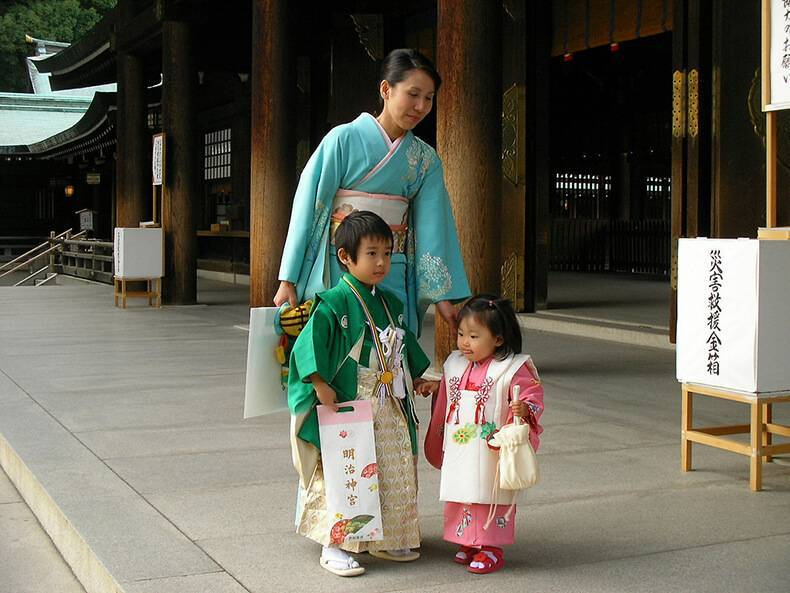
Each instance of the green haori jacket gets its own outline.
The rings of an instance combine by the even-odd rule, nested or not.
[[[317,295],[309,320],[297,339],[291,354],[288,387],[288,403],[291,414],[298,420],[294,431],[299,440],[310,443],[320,450],[318,422],[315,406],[319,403],[309,376],[315,372],[335,390],[338,402],[356,400],[358,360],[367,362],[374,346],[364,313],[350,287],[341,279],[336,286]],[[385,328],[390,324],[381,300],[383,296],[394,322],[405,331],[404,362],[410,379],[421,376],[430,365],[430,361],[405,323],[402,302],[385,290],[377,288],[375,294],[347,272],[344,277],[349,279],[361,295],[378,327]],[[416,425],[412,419],[413,400],[408,396],[404,399],[413,455],[417,453]]]

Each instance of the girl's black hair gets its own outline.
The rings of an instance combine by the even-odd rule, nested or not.
[[[510,301],[490,294],[480,294],[470,298],[459,311],[458,318],[458,324],[465,318],[472,316],[489,330],[494,337],[501,337],[504,341],[496,350],[494,355],[497,360],[502,360],[513,354],[521,354],[522,346],[522,338],[515,312]]]
[[[439,90],[442,80],[433,63],[423,54],[417,50],[413,49],[395,49],[388,54],[383,61],[381,71],[380,80],[386,80],[392,86],[404,80],[410,71],[415,70],[422,70],[431,77],[434,83],[436,93]],[[379,95],[379,102],[381,108],[383,105],[383,100]]]
[[[334,235],[335,248],[339,252],[340,248],[344,249],[354,263],[356,263],[360,244],[364,237],[375,237],[393,243],[393,234],[391,229],[381,217],[371,211],[354,211],[346,216],[337,228]],[[348,271],[347,266],[337,257],[339,265],[344,271]]]

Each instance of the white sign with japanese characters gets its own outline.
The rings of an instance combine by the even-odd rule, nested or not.
[[[770,36],[770,63],[762,65],[769,68],[770,76],[770,95],[763,100],[774,109],[783,109],[790,108],[790,0],[770,0],[770,28],[767,32]]]
[[[681,381],[753,393],[790,390],[790,367],[786,346],[790,332],[790,318],[786,305],[790,284],[790,241],[762,241],[747,239],[700,239],[679,240],[677,343],[676,354],[677,379]]]

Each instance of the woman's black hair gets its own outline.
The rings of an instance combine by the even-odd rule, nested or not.
[[[342,247],[352,260],[356,264],[360,243],[364,237],[379,238],[393,244],[393,233],[388,224],[378,215],[369,211],[354,211],[346,216],[334,232],[334,242],[337,253]],[[347,266],[337,257],[339,265],[344,271],[348,271]]]
[[[522,338],[515,312],[510,301],[490,294],[480,294],[470,298],[459,311],[458,318],[458,324],[465,318],[472,316],[477,321],[488,329],[494,337],[501,337],[504,341],[496,350],[494,355],[497,360],[502,360],[513,354],[521,354],[522,346]]]
[[[395,49],[384,58],[381,69],[380,80],[386,80],[391,87],[405,79],[410,71],[415,70],[422,70],[432,78],[435,87],[434,91],[438,92],[442,80],[433,63],[423,54],[417,50],[413,49]],[[383,105],[383,99],[379,97],[380,108]]]

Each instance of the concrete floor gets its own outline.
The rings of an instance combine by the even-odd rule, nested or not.
[[[703,447],[694,448],[695,471],[684,475],[679,468],[680,401],[673,352],[537,331],[525,331],[525,348],[532,353],[546,388],[545,434],[539,455],[542,478],[519,509],[517,544],[507,551],[507,569],[490,576],[474,577],[450,561],[453,547],[441,540],[442,507],[437,499],[439,474],[421,459],[419,500],[423,533],[422,559],[411,565],[394,565],[362,555],[359,560],[370,569],[363,578],[342,580],[326,573],[317,565],[317,546],[292,532],[295,477],[290,463],[287,414],[241,420],[246,349],[247,289],[201,281],[201,306],[152,309],[136,304],[124,312],[112,306],[112,288],[92,285],[0,290],[0,462],[89,591],[147,592],[392,591],[478,592],[481,587],[504,592],[787,592],[790,578],[790,470],[784,459],[764,467],[764,492],[748,491],[748,459]],[[746,411],[734,404],[700,401],[695,412],[701,424],[746,422]],[[778,408],[775,420],[788,423],[788,411]],[[419,405],[421,419],[428,420],[427,401]]]

